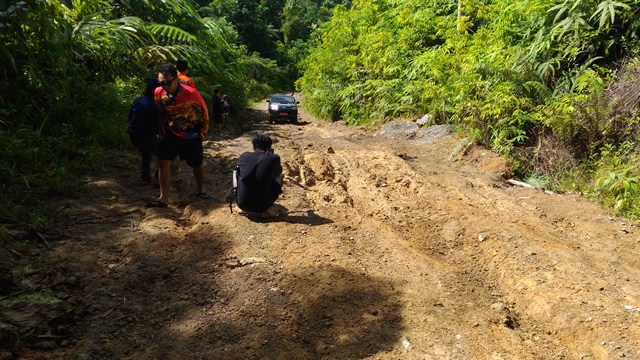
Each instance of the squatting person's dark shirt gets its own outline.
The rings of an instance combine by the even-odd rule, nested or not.
[[[281,161],[279,156],[271,152],[258,150],[254,152],[245,152],[239,158],[237,164],[239,167],[239,176],[236,194],[236,202],[239,207],[246,211],[257,212],[261,212],[265,211],[273,205],[282,191],[282,186],[279,180],[282,170]]]

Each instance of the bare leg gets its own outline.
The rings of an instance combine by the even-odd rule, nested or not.
[[[168,195],[169,197],[169,191],[171,179],[171,160],[166,160],[160,159],[159,162],[159,168],[158,168],[160,184],[160,196],[157,200],[167,205],[169,201]]]
[[[204,193],[203,185],[204,179],[204,166],[201,164],[200,166],[193,168],[193,171],[196,182],[197,190],[198,193]]]

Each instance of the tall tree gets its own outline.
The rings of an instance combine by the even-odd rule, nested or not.
[[[273,59],[277,58],[276,42],[282,39],[278,30],[281,23],[281,12],[284,0],[216,0],[211,2],[208,6],[201,9],[201,12],[210,16],[221,17],[225,19],[235,27],[239,35],[242,42],[247,45],[250,52],[258,52],[261,56]]]

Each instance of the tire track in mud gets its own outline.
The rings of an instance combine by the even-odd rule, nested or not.
[[[444,308],[459,314],[448,319],[448,324],[440,332],[455,332],[456,323],[465,322],[469,319],[476,319],[471,326],[479,326],[479,318],[467,310],[468,303],[484,304],[490,296],[482,289],[491,288],[484,284],[484,277],[473,277],[470,273],[442,255],[442,249],[437,245],[441,236],[438,232],[452,224],[433,225],[433,220],[441,210],[432,205],[437,196],[427,191],[430,187],[425,178],[418,174],[402,159],[388,150],[363,150],[361,145],[352,144],[351,148],[339,149],[340,145],[332,145],[334,155],[324,155],[318,152],[304,152],[305,173],[314,174],[335,174],[334,169],[340,169],[340,179],[329,181],[322,176],[315,176],[316,180],[307,195],[317,207],[325,206],[321,200],[329,200],[321,194],[347,192],[351,200],[340,203],[350,205],[340,211],[346,214],[355,213],[344,220],[349,224],[358,224],[358,231],[364,235],[368,249],[360,249],[363,262],[375,262],[382,258],[381,268],[369,270],[381,276],[392,277],[410,293],[413,302],[419,302],[423,312],[432,313],[443,312]],[[418,345],[437,346],[440,354],[447,351],[443,345],[456,349],[458,339],[451,335],[449,341],[420,331],[409,334]],[[415,309],[410,309],[407,323],[419,328],[420,324],[437,322],[434,315],[418,316]],[[510,312],[503,306],[494,313],[484,317],[501,326],[500,312]],[[383,267],[387,261],[392,267],[405,263],[404,275]],[[443,293],[449,289],[460,293],[460,300]],[[491,344],[491,337],[480,336],[482,343]],[[471,283],[473,295],[461,283]],[[452,354],[464,356],[466,350],[456,350]],[[516,344],[511,341],[503,349],[513,349]],[[469,199],[460,194],[460,201],[470,203]],[[337,188],[332,186],[335,182],[348,185]],[[429,289],[430,295],[419,294],[423,289]],[[512,315],[506,315],[506,321],[515,321]],[[415,273],[421,274],[424,279],[416,279]],[[433,231],[423,228],[430,223]]]
[[[584,339],[576,338],[584,321],[589,322],[592,317],[583,317],[579,301],[568,300],[574,289],[589,286],[594,279],[579,281],[572,275],[593,272],[598,265],[589,263],[589,255],[569,251],[575,246],[564,232],[562,227],[550,226],[545,216],[535,216],[499,183],[477,181],[478,173],[467,174],[453,170],[442,159],[431,177],[425,177],[389,148],[378,150],[357,144],[340,149],[341,142],[330,146],[335,154],[316,152],[303,155],[313,174],[333,174],[339,169],[340,179],[322,183],[320,189],[310,188],[321,194],[347,192],[348,201],[339,203],[351,205],[358,216],[347,217],[345,221],[359,224],[360,231],[370,233],[370,246],[377,249],[384,238],[385,250],[402,249],[392,257],[394,262],[412,264],[407,267],[415,271],[420,268],[420,261],[425,262],[432,277],[424,289],[444,282],[454,296],[443,296],[444,301],[434,300],[433,304],[444,307],[442,302],[453,308],[456,315],[448,321],[457,325],[450,328],[468,328],[466,347],[450,341],[449,347],[465,349],[450,355],[474,358],[478,351],[487,355],[524,358],[572,358],[586,354],[632,354],[638,340],[634,338],[625,346],[618,344],[611,348],[591,350],[608,342],[596,340],[611,337],[610,330],[599,331],[592,326],[595,336]],[[608,298],[606,316],[619,317],[625,315],[620,305]],[[622,325],[614,338],[625,339],[630,325]],[[316,199],[328,197],[314,195],[312,201],[318,207],[326,205]],[[548,200],[566,201],[559,196],[546,196]],[[551,274],[558,270],[567,275],[556,277]],[[423,336],[424,345],[431,346],[428,336]],[[446,182],[450,186],[442,186],[442,179],[456,179]],[[560,253],[554,260],[547,253]],[[620,293],[618,301],[630,297]],[[599,259],[594,262],[602,265],[607,259]],[[349,206],[343,207],[342,212],[349,213]],[[426,165],[436,165],[432,158]],[[332,183],[340,183],[341,187],[332,187]]]

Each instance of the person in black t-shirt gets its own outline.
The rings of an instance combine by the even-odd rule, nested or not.
[[[228,95],[223,95],[222,98],[222,110],[223,126],[228,121],[231,108],[230,100],[229,99]]]
[[[131,106],[128,118],[128,126],[127,130],[131,142],[141,153],[141,185],[158,183],[158,174],[156,170],[153,180],[150,173],[151,160],[153,155],[157,155],[158,147],[160,140],[158,136],[159,123],[158,110],[154,102],[153,96],[155,88],[159,86],[158,80],[154,78],[146,78],[146,89],[144,95],[135,99]]]
[[[235,200],[238,207],[242,210],[264,216],[273,216],[276,215],[268,211],[273,205],[282,192],[282,171],[281,160],[279,156],[275,154],[272,148],[272,140],[268,135],[258,134],[252,139],[252,143],[254,151],[242,153],[237,162],[237,186]]]
[[[224,125],[223,110],[223,102],[221,96],[221,89],[214,89],[214,95],[212,98],[212,118],[214,125],[215,129],[219,134],[223,129]]]

